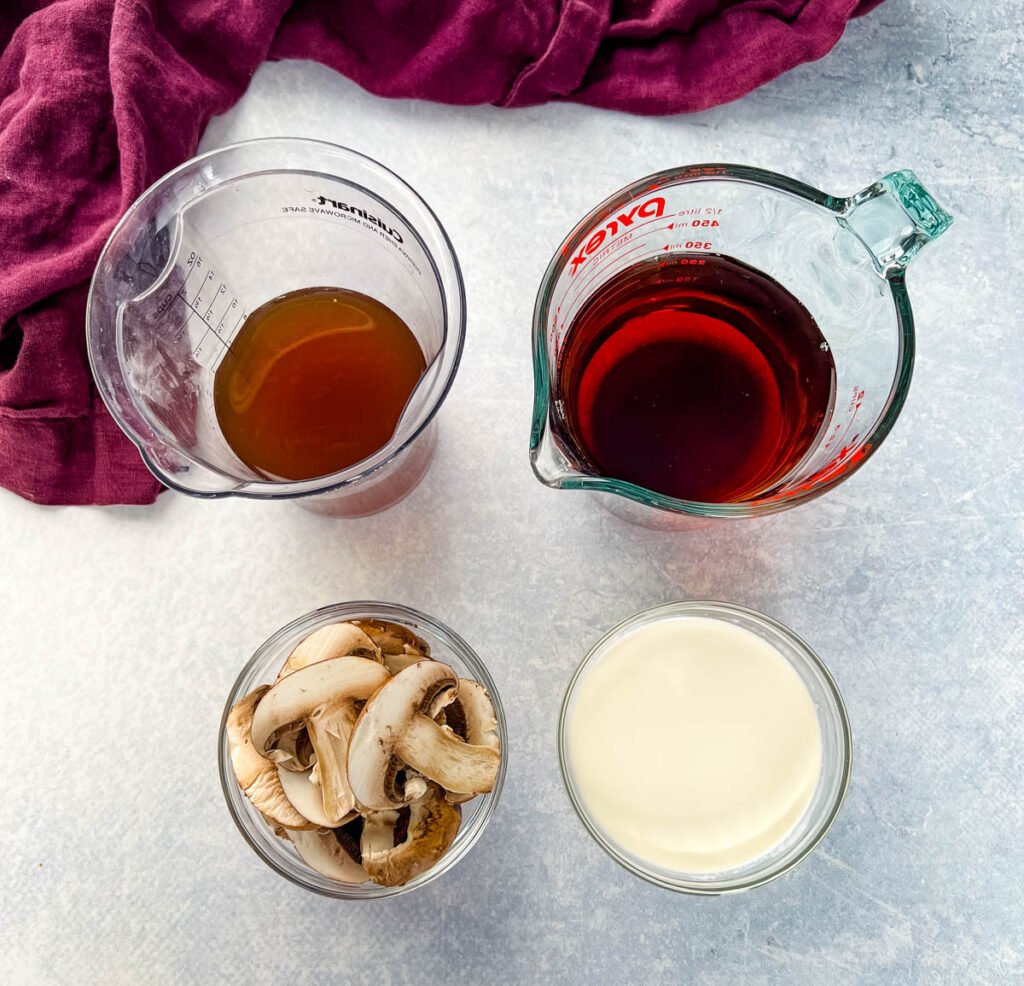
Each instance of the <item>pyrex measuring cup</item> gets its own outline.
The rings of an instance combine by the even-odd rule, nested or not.
[[[461,274],[451,243],[433,212],[411,187],[383,166],[354,151],[319,141],[277,138],[236,144],[197,157],[162,178],[131,207],[110,236],[99,261],[90,290],[87,318],[88,350],[94,377],[106,405],[157,478],[173,489],[200,497],[300,498],[301,505],[331,515],[356,516],[381,510],[409,492],[424,474],[436,442],[432,421],[451,384],[461,356],[465,327],[465,299]],[[218,427],[213,400],[214,374],[249,312],[285,292],[320,286],[346,288],[374,297],[396,312],[414,333],[428,364],[389,442],[362,462],[332,475],[301,481],[276,480],[254,472],[234,455]]]
[[[905,282],[905,269],[920,249],[953,222],[909,171],[893,172],[850,198],[834,197],[784,176],[744,166],[714,164],[680,168],[647,177],[618,192],[587,215],[567,237],[547,268],[537,299],[533,325],[535,399],[530,451],[533,468],[541,482],[556,488],[596,490],[614,512],[630,520],[657,526],[688,526],[693,519],[754,516],[782,510],[819,495],[853,473],[874,452],[893,426],[907,396],[914,356],[914,328]],[[574,319],[588,300],[611,279],[638,262],[663,256],[666,264],[693,263],[710,254],[726,255],[768,274],[801,301],[816,322],[835,361],[834,398],[815,439],[802,459],[772,486],[741,502],[707,503],[677,499],[597,472],[570,435],[558,382],[559,359]]]

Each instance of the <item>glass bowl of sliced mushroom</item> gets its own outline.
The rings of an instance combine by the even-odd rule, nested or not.
[[[229,695],[220,727],[219,770],[228,810],[247,842],[271,868],[302,887],[335,898],[362,899],[392,896],[418,888],[441,875],[474,846],[495,810],[505,774],[506,722],[498,694],[486,666],[464,640],[444,624],[411,608],[380,602],[349,602],[322,608],[291,622],[266,641],[244,667]]]

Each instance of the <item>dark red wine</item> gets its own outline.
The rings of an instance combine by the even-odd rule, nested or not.
[[[732,258],[715,255],[669,254],[631,266],[602,287],[583,306],[567,332],[557,371],[559,430],[592,471],[682,499],[715,503],[745,501],[772,487],[802,459],[815,439],[832,405],[836,371],[829,347],[809,312],[794,296],[769,276]]]

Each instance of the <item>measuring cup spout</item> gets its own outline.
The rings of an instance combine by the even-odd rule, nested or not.
[[[886,277],[904,269],[923,247],[948,229],[954,219],[922,185],[912,170],[901,170],[889,174],[862,191],[842,202],[839,217],[840,224],[854,234],[868,250],[879,273]]]
[[[219,498],[237,491],[244,485],[244,481],[213,469],[188,457],[155,438],[145,443],[134,439],[143,460],[149,470],[166,486],[177,491],[204,498]]]
[[[552,488],[569,488],[583,484],[586,478],[575,469],[553,438],[545,410],[545,420],[535,427],[531,440],[530,459],[534,473],[541,482]]]

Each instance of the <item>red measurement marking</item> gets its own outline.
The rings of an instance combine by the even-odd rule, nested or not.
[[[627,233],[632,234],[637,230],[648,226],[659,221],[658,217],[638,223],[634,223],[632,227],[624,231],[602,247],[602,251],[613,247],[623,239]],[[569,283],[566,287],[558,306],[560,309],[565,303],[568,295],[576,285]],[[610,255],[597,263],[599,269],[612,256]],[[616,261],[627,254],[620,253],[615,255]],[[654,230],[651,230],[644,234],[645,239]],[[596,273],[596,270],[589,272]],[[664,228],[673,228],[670,226]]]
[[[577,289],[571,300],[567,302],[563,297],[563,304],[567,304],[570,309],[576,305],[580,298],[585,296],[589,288],[597,280],[606,275],[610,266],[619,264],[624,258],[639,251],[649,249],[649,244],[644,240],[624,250],[608,256],[591,269],[589,279],[578,284],[570,284],[566,291],[566,296],[573,287]]]

